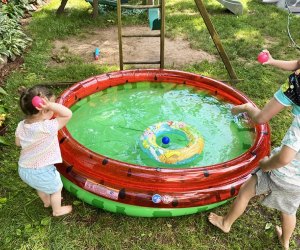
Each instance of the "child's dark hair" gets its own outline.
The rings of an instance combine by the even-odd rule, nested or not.
[[[25,115],[33,115],[38,113],[40,111],[33,106],[32,101],[33,97],[36,96],[47,97],[49,100],[53,95],[54,97],[54,93],[46,86],[42,85],[36,85],[32,87],[28,89],[27,88],[23,86],[19,87],[18,92],[19,90],[20,96],[20,106]]]

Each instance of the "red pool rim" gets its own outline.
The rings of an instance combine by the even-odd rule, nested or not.
[[[250,176],[252,171],[258,166],[258,162],[270,153],[270,129],[268,124],[254,125],[256,137],[253,146],[243,154],[229,161],[213,165],[180,169],[140,166],[115,160],[96,153],[76,141],[65,127],[59,131],[60,145],[64,164],[58,164],[58,169],[65,178],[81,188],[107,199],[130,205],[159,208],[178,208],[202,206],[223,201],[236,196],[240,187]],[[57,101],[69,108],[81,99],[104,89],[128,83],[147,81],[155,83],[166,82],[189,85],[210,92],[212,96],[216,96],[236,105],[252,101],[241,92],[226,84],[208,77],[186,72],[169,70],[153,69],[137,69],[120,71],[99,75],[77,83],[63,92]],[[169,197],[171,201],[161,201],[157,203],[153,201],[153,196],[158,193],[160,197]]]

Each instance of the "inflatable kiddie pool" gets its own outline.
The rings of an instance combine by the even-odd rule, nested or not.
[[[73,110],[73,116],[69,124],[58,132],[63,161],[57,167],[62,176],[64,187],[70,192],[85,202],[102,209],[131,216],[150,217],[162,217],[186,215],[208,210],[223,204],[237,195],[240,187],[251,175],[261,159],[269,154],[270,146],[270,130],[268,124],[255,125],[245,117],[233,117],[230,112],[231,106],[251,101],[242,93],[219,81],[200,75],[178,71],[154,69],[140,69],[114,72],[93,77],[78,83],[63,92],[57,101]],[[177,152],[188,152],[191,143],[195,152],[186,157],[174,158]],[[154,137],[146,137],[153,126],[157,129]],[[161,150],[164,156],[173,157],[172,160],[160,160]],[[161,136],[166,140],[166,144],[161,143]],[[162,130],[161,125],[171,129]]]

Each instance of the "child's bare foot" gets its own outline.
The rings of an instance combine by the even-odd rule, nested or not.
[[[250,104],[246,103],[244,104],[235,106],[231,109],[231,113],[234,115],[237,115],[244,112],[248,109],[248,105]]]
[[[210,223],[219,228],[224,232],[227,233],[230,231],[230,227],[228,227],[224,226],[224,217],[216,215],[215,213],[210,213],[209,217],[208,218],[210,222]]]
[[[279,240],[282,246],[285,250],[288,250],[289,248],[289,242],[283,242],[282,235],[282,228],[280,226],[276,226],[276,230],[278,237]]]
[[[68,214],[72,212],[72,206],[70,205],[66,206],[62,206],[59,210],[55,211],[53,211],[53,216],[60,216]]]

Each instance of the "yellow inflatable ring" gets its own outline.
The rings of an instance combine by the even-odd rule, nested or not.
[[[140,145],[143,151],[153,159],[159,162],[166,164],[184,164],[189,162],[193,160],[200,155],[203,149],[204,145],[204,141],[199,131],[183,122],[177,121],[169,121],[157,123],[147,128],[142,135],[140,139]],[[188,141],[188,145],[185,147],[177,149],[170,149],[159,146],[156,141],[158,136],[162,135],[167,132],[170,133],[175,133],[180,134],[186,137]]]

